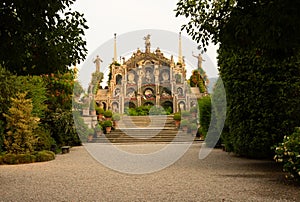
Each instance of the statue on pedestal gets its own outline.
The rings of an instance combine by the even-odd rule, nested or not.
[[[145,42],[146,52],[149,53],[150,51],[150,47],[151,45],[150,40],[150,36],[151,36],[149,33],[148,35],[144,37]]]
[[[196,54],[195,56],[193,52],[192,54],[193,56],[198,59],[198,69],[202,69],[202,62],[205,61],[202,57],[202,56],[199,52],[198,57]]]
[[[98,54],[96,58],[93,62],[96,64],[96,72],[100,72],[100,63],[103,62],[99,56]]]

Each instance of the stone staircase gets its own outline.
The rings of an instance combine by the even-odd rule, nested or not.
[[[93,139],[93,142],[102,143],[106,143],[110,142],[115,143],[125,143],[148,142],[190,142],[194,140],[196,134],[191,134],[183,131],[175,127],[175,123],[172,115],[168,116],[123,116],[121,120],[118,122],[118,126],[109,134],[103,134],[102,136]]]

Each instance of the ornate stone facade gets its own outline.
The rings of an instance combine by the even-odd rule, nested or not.
[[[126,107],[133,108],[145,105],[157,105],[166,108],[171,108],[173,113],[182,110],[188,110],[197,103],[197,98],[202,95],[200,94],[198,88],[191,89],[187,83],[186,78],[186,67],[184,62],[175,64],[173,56],[169,59],[157,48],[154,52],[150,52],[150,35],[145,36],[145,52],[143,52],[138,48],[127,61],[123,58],[123,64],[116,63],[116,61],[112,63],[110,68],[111,74],[108,89],[99,89],[95,97],[96,102],[105,109],[110,109],[115,112],[124,113]]]

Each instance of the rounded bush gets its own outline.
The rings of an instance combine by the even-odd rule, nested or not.
[[[192,122],[189,126],[190,129],[193,130],[197,130],[197,124],[193,123]]]
[[[42,151],[37,152],[35,156],[36,156],[36,160],[37,162],[41,162],[53,160],[55,159],[55,153],[51,151],[44,150]]]
[[[175,113],[173,117],[174,120],[176,120],[180,121],[181,119],[181,114],[179,113]]]
[[[191,115],[192,114],[188,111],[182,111],[181,113],[182,117],[187,117]]]
[[[4,154],[2,158],[3,158],[3,162],[6,164],[16,164],[17,163],[16,159],[16,155],[14,154],[8,153],[10,154]]]
[[[104,120],[103,127],[112,127],[112,122],[108,120],[106,120],[105,122]]]
[[[187,120],[182,120],[181,123],[182,128],[184,126],[188,126],[189,125],[189,121]]]
[[[113,113],[112,119],[115,121],[119,121],[121,118],[120,114],[116,113],[114,115]]]
[[[112,111],[108,110],[107,109],[104,113],[104,116],[107,118],[111,118],[112,116]]]
[[[36,158],[34,155],[28,154],[19,154],[15,156],[16,162],[18,164],[31,163],[35,162]]]
[[[99,114],[104,114],[104,109],[100,107],[96,107],[95,110],[96,108],[96,112],[99,116]]]

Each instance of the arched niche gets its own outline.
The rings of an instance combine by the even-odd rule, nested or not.
[[[117,76],[116,74],[116,82],[115,80],[116,84],[117,85],[121,85],[122,83],[122,75],[118,74]]]

